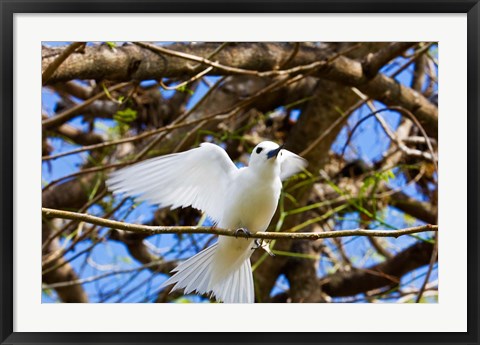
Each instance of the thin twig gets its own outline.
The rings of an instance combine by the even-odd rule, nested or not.
[[[287,86],[304,78],[311,74],[313,71],[304,75],[299,75],[289,80],[287,79],[282,79],[271,84],[254,95],[244,100],[236,105],[232,108],[223,112],[205,116],[204,118],[194,120],[180,123],[177,122],[184,119],[194,111],[208,96],[212,91],[226,79],[226,76],[217,81],[214,86],[212,86],[204,97],[192,108],[186,113],[181,115],[175,122],[167,126],[146,132],[132,137],[115,140],[108,142],[85,146],[77,149],[48,156],[43,156],[41,161],[46,161],[55,159],[69,155],[75,154],[86,151],[99,149],[119,144],[137,141],[156,134],[164,132],[168,132],[174,129],[196,124],[205,120],[209,120],[215,117],[219,117],[220,120],[224,115],[238,112],[233,109],[248,105],[251,101],[268,92],[273,92],[280,88],[280,87]],[[327,135],[322,135],[322,137],[307,149],[309,151]],[[327,132],[328,132],[345,120],[339,118],[340,122],[335,123]],[[341,52],[343,54],[358,47],[354,46],[349,49]],[[337,54],[329,60],[335,59],[341,55]]]
[[[431,275],[433,268],[434,265],[437,260],[438,248],[438,233],[435,233],[435,237],[434,239],[435,241],[434,246],[429,264],[428,270],[425,277],[424,281],[420,289],[416,298],[415,302],[418,303],[420,302],[423,294],[424,293]]]
[[[196,104],[189,110],[181,114],[170,124],[161,128],[141,133],[141,134],[127,138],[120,139],[98,144],[86,146],[73,150],[49,156],[42,157],[42,160],[47,160],[56,159],[65,156],[78,153],[85,151],[97,149],[139,140],[157,134],[164,132],[169,132],[175,129],[191,125],[196,124],[204,120],[205,118],[198,119],[190,121],[181,122],[196,110],[212,93],[227,77],[223,77],[218,80]],[[215,116],[221,114],[214,114]]]
[[[214,67],[210,66],[203,71],[186,81],[172,87],[170,87],[166,85],[160,80],[159,82],[162,88],[166,89],[167,90],[176,90],[182,87],[187,85],[192,82],[203,77],[205,75],[209,73]],[[206,57],[207,59],[211,59],[227,46],[230,42],[224,42],[218,47],[210,54]],[[201,64],[192,67],[194,70],[201,66]]]
[[[52,252],[45,256],[42,261],[42,266],[47,266],[54,261],[59,259],[74,248],[78,243],[86,239],[92,233],[96,230],[96,226],[92,226],[92,227],[78,236],[70,243],[68,247],[64,247],[54,252]],[[126,202],[127,198],[124,198],[117,206],[102,216],[103,219],[110,217]],[[71,257],[67,262],[72,260]]]
[[[280,64],[279,68],[283,68],[283,67],[288,65],[295,57],[298,53],[299,52],[300,44],[299,42],[295,42],[294,44],[294,48],[293,50],[286,59],[282,62]]]
[[[147,235],[166,234],[176,234],[183,233],[192,234],[205,233],[225,236],[236,237],[235,229],[224,229],[208,227],[194,226],[151,226],[127,223],[101,218],[86,214],[46,208],[42,208],[42,213],[45,217],[77,220],[104,227]],[[329,238],[357,236],[392,237],[396,238],[400,236],[431,231],[438,231],[438,226],[428,224],[421,226],[413,227],[397,230],[372,230],[360,229],[348,230],[328,231],[320,233],[297,233],[275,232],[258,232],[249,236],[249,238],[270,239],[301,239],[316,240],[324,238]]]
[[[42,121],[42,128],[47,129],[61,124],[69,120],[76,115],[86,107],[95,101],[107,95],[105,90],[96,95],[73,107],[56,116],[46,119]],[[115,91],[124,87],[132,84],[132,82],[125,82],[123,83],[117,84],[108,89],[108,92],[111,93]]]
[[[132,162],[123,162],[121,163],[117,163],[101,166],[84,169],[68,175],[59,178],[52,181],[42,189],[42,193],[43,192],[49,189],[60,182],[71,178],[86,174],[88,174],[105,170],[113,168],[122,167]]]
[[[395,143],[398,148],[407,155],[410,156],[420,157],[424,159],[429,161],[433,161],[434,157],[429,153],[407,147],[404,143],[392,130],[380,114],[375,112],[379,109],[377,109],[368,97],[355,87],[352,87],[352,90],[363,100],[365,100],[367,105],[370,109],[386,134],[390,139],[391,141]],[[426,139],[422,137],[424,140]]]
[[[325,130],[320,137],[319,137],[313,142],[304,150],[300,153],[300,156],[304,157],[322,141],[330,134],[332,130],[344,123],[349,117],[352,113],[368,101],[366,100],[361,100],[355,104],[346,111]]]
[[[345,153],[345,151],[349,144],[356,129],[358,129],[361,123],[374,116],[379,113],[387,111],[396,111],[402,115],[408,117],[418,128],[425,139],[428,148],[433,159],[432,161],[435,167],[435,170],[438,171],[437,160],[436,156],[434,152],[432,144],[426,132],[421,124],[417,118],[411,112],[404,108],[397,106],[390,106],[392,107],[383,108],[369,114],[357,122],[353,128],[346,142],[343,147],[341,155],[343,156]]]
[[[201,78],[212,70],[214,68],[210,66],[201,72],[197,74],[188,80],[176,85],[171,87],[167,85],[160,80],[159,83],[162,88],[170,91],[177,90],[180,88],[184,87],[190,83],[197,80]]]
[[[54,289],[64,287],[77,285],[81,285],[86,283],[90,283],[107,277],[114,275],[130,273],[137,271],[145,270],[146,269],[166,262],[163,260],[156,260],[141,266],[128,269],[124,269],[113,271],[108,272],[94,276],[76,280],[60,282],[56,283],[43,285],[41,289]]]
[[[168,55],[204,64],[231,74],[251,75],[261,77],[281,76],[299,73],[317,69],[326,66],[334,60],[341,56],[343,52],[336,54],[333,56],[324,60],[314,62],[309,64],[297,66],[289,69],[281,70],[273,70],[261,72],[256,70],[251,70],[234,67],[221,64],[218,62],[194,55],[172,50],[159,46],[143,42],[133,42],[139,46],[148,49],[154,52]],[[350,48],[349,51],[357,48],[358,44]]]
[[[422,55],[427,52],[432,45],[436,43],[435,42],[431,42],[416,51],[409,60],[390,76],[393,78],[400,74],[402,72],[407,68],[417,59]]]
[[[53,239],[54,239],[62,233],[68,229],[72,227],[72,225],[76,223],[77,222],[70,222],[52,234],[46,239],[42,245],[42,250],[46,249]],[[100,200],[107,194],[107,191],[108,190],[104,189],[98,193],[99,194],[89,201],[79,209],[79,213],[85,212],[91,205],[95,204]]]
[[[205,116],[205,117],[191,121],[189,124],[194,124],[210,120],[226,120],[238,113],[242,109],[253,102],[254,100],[267,93],[273,92],[280,87],[287,85],[292,82],[296,82],[305,76],[298,75],[292,78],[288,77],[282,78],[272,83],[259,91],[254,95],[239,102],[231,108],[223,112]],[[176,125],[164,127],[166,128],[162,133],[151,141],[133,160],[120,163],[111,164],[103,166],[84,169],[66,176],[64,176],[52,181],[46,186],[44,187],[42,191],[48,190],[48,189],[62,181],[82,175],[98,172],[112,168],[120,167],[137,162],[155,145],[165,136],[162,134],[175,128],[185,126],[185,124],[180,124]],[[183,120],[190,112],[183,115],[176,120]]]

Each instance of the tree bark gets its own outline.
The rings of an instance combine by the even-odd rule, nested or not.
[[[49,79],[50,83],[80,79],[112,80],[116,81],[173,78],[184,78],[198,72],[198,65],[182,58],[156,53],[136,45],[128,45],[112,48],[102,45],[85,48],[84,52],[71,54]],[[399,105],[415,114],[430,136],[437,138],[438,109],[420,93],[399,83],[383,74],[377,74],[373,77],[365,74],[362,63],[344,56],[340,56],[314,71],[315,76],[358,88],[370,97],[389,105]],[[291,45],[283,43],[239,43],[228,45],[215,56],[215,60],[226,66],[261,72],[274,71],[281,67],[287,69],[293,66],[306,65],[323,60],[332,55],[329,49],[324,49],[302,45],[295,56],[284,67],[282,64],[292,51]],[[167,47],[172,50],[206,58],[218,48],[218,44],[204,43],[195,45],[178,44]],[[46,69],[59,53],[59,49],[42,47],[42,70]],[[214,69],[208,74],[215,75],[225,75],[232,74],[222,70]]]

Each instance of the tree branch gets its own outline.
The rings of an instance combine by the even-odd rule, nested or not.
[[[430,135],[437,138],[438,108],[428,101],[422,94],[411,89],[382,74],[377,74],[371,78],[364,73],[361,62],[340,55],[332,61],[327,60],[333,54],[326,49],[308,47],[302,45],[295,57],[285,66],[286,70],[275,70],[289,52],[288,45],[277,43],[242,43],[226,46],[216,57],[216,62],[212,62],[216,68],[209,73],[215,75],[241,74],[266,75],[292,73],[315,69],[314,75],[350,86],[355,86],[372,99],[376,99],[388,105],[399,105],[414,113]],[[115,81],[175,78],[191,75],[197,71],[191,64],[191,56],[197,56],[195,62],[205,63],[203,56],[208,56],[218,45],[208,43],[191,46],[179,44],[169,46],[168,52],[176,51],[177,56],[155,53],[148,49],[133,45],[118,47],[114,51],[103,46],[86,47],[85,54],[72,54],[66,63],[62,64],[51,78],[51,82],[66,81],[76,79],[106,79]],[[43,69],[50,63],[51,58],[42,58]],[[44,56],[53,49],[43,47],[41,52]]]
[[[379,264],[364,269],[360,268],[354,268],[350,271],[340,271],[317,279],[315,289],[311,290],[309,295],[302,302],[312,303],[317,302],[324,302],[325,295],[332,297],[347,297],[386,287],[394,287],[398,285],[402,277],[412,271],[428,264],[432,256],[433,244],[426,242],[418,242],[400,252],[393,257]],[[284,303],[290,300],[291,291],[287,291],[276,295],[271,298],[270,302],[277,303]]]
[[[48,118],[42,121],[42,128],[47,129],[52,127],[57,126],[69,120],[75,116],[81,113],[87,106],[91,104],[95,101],[102,98],[102,97],[106,96],[107,92],[105,91],[100,92],[94,96],[87,100],[73,107],[66,110],[62,113],[50,118]],[[124,82],[126,83],[121,83],[114,86],[108,89],[108,93],[118,90],[126,86],[131,85],[131,82]]]
[[[70,55],[81,46],[85,46],[86,42],[74,42],[64,49],[62,53],[56,57],[54,61],[48,65],[48,66],[44,71],[42,74],[42,85],[45,85],[58,67],[67,59],[69,55]]]
[[[55,129],[59,135],[64,136],[79,145],[97,145],[103,143],[103,139],[102,136],[94,132],[87,132],[80,129],[74,127],[68,124],[64,124]]]
[[[151,226],[127,223],[110,220],[85,214],[46,208],[42,208],[42,214],[48,218],[58,218],[82,221],[88,223],[110,228],[148,235],[165,234],[178,234],[182,233],[193,234],[198,234],[203,233],[234,237],[235,235],[235,230],[195,226]],[[250,238],[267,239],[299,239],[316,240],[324,238],[329,238],[357,236],[392,237],[396,238],[400,236],[430,231],[438,231],[438,225],[423,225],[425,226],[412,227],[399,230],[368,230],[362,229],[346,230],[330,231],[319,233],[293,233],[259,232],[251,235]]]
[[[381,68],[385,65],[390,61],[398,56],[408,49],[416,44],[416,42],[395,42],[382,49],[376,53],[372,53],[368,54],[365,60],[362,65],[365,75],[370,78],[375,76]]]
[[[345,297],[354,295],[386,286],[393,286],[398,285],[402,276],[418,268],[428,264],[432,256],[433,244],[428,242],[417,242],[417,243],[399,253],[392,258],[381,263],[365,269],[354,269],[349,272],[338,272],[323,278],[319,278],[319,289],[330,296],[335,297]]]
[[[416,218],[431,224],[437,224],[437,217],[438,219],[437,208],[430,202],[423,202],[410,197],[403,192],[399,192],[391,195],[391,205],[412,216]]]
[[[55,283],[49,284],[45,284],[41,287],[44,289],[55,289],[63,287],[67,287],[71,286],[80,285],[93,282],[114,275],[124,274],[141,271],[147,269],[154,269],[154,266],[159,266],[166,263],[162,260],[158,260],[156,261],[152,261],[139,267],[135,267],[133,268],[116,270],[85,278],[81,279]]]

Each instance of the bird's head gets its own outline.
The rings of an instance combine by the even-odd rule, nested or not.
[[[280,174],[281,156],[282,158],[283,145],[281,146],[273,142],[269,141],[263,141],[256,146],[253,150],[250,157],[249,163],[249,167],[267,172],[271,172],[275,173]]]
[[[258,144],[252,151],[249,162],[249,166],[262,174],[266,176],[278,176],[283,180],[305,169],[308,163],[305,159],[283,148],[283,146],[270,141],[265,141]]]

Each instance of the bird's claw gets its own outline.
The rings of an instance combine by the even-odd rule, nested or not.
[[[234,234],[236,239],[237,238],[238,238],[239,233],[243,233],[243,237],[247,238],[251,237],[252,234],[251,233],[248,229],[244,228],[240,228],[236,230]]]
[[[261,239],[255,239],[254,244],[255,242],[255,246],[254,246],[250,249],[255,250],[261,248],[265,250],[269,255],[273,257],[275,255],[272,251],[269,246],[269,240],[268,242]]]
[[[259,239],[255,239],[254,242],[255,246],[254,246],[250,249],[255,250],[259,248],[262,246],[262,241]]]

